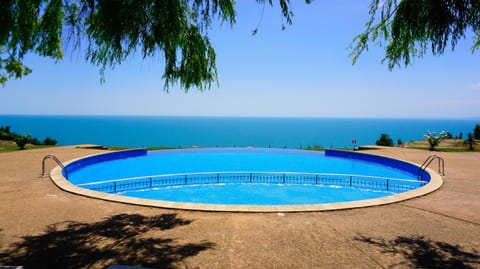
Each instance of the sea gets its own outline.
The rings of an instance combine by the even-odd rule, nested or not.
[[[0,115],[0,126],[10,126],[12,132],[23,134],[28,133],[41,140],[47,137],[56,139],[60,145],[95,144],[107,146],[144,147],[162,146],[178,148],[191,147],[257,147],[292,148],[322,147],[327,148],[351,148],[354,141],[356,146],[374,144],[382,133],[388,134],[396,144],[399,139],[404,142],[424,139],[424,135],[429,131],[439,133],[443,131],[449,132],[455,136],[462,134],[463,138],[473,131],[476,124],[480,124],[480,118],[456,119],[409,119],[351,118],[286,118],[264,117],[225,117],[149,116],[74,116],[44,115]]]

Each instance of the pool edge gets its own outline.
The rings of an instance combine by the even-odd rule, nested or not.
[[[428,168],[426,170],[430,177],[430,182],[424,186],[414,190],[380,198],[347,202],[320,204],[292,205],[274,205],[270,206],[248,205],[224,205],[214,204],[186,203],[166,201],[145,199],[129,197],[89,190],[71,184],[63,175],[61,167],[57,166],[51,170],[50,175],[51,180],[56,186],[65,191],[74,194],[97,199],[128,204],[161,208],[202,211],[231,212],[262,212],[266,213],[279,212],[301,212],[324,211],[341,210],[377,206],[400,202],[426,195],[439,189],[443,183],[442,177],[434,171]],[[65,162],[65,166],[78,160],[104,154],[108,154],[112,152],[103,153],[90,155],[78,158]],[[395,158],[391,158],[408,163],[420,167],[415,163]],[[370,154],[376,156],[375,154]]]

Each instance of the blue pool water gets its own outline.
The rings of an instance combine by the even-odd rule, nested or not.
[[[395,194],[395,192],[374,190],[358,188],[353,188],[341,187],[333,185],[289,184],[209,184],[201,186],[191,185],[157,188],[145,191],[143,190],[118,193],[121,195],[140,198],[151,199],[158,199],[177,202],[182,202],[212,204],[241,205],[296,205],[330,203],[343,202],[377,198]]]
[[[149,151],[147,156],[131,158],[125,158],[112,161],[98,163],[84,167],[69,175],[69,179],[72,183],[77,184],[126,178],[166,174],[176,174],[206,172],[246,171],[265,172],[300,172],[315,173],[348,174],[406,179],[416,179],[416,175],[411,174],[403,170],[355,159],[351,159],[332,157],[326,157],[324,152],[319,152],[282,149],[235,149],[205,149]]]
[[[229,149],[201,149],[150,151],[143,156],[112,158],[99,161],[84,161],[86,165],[72,164],[68,176],[69,181],[82,187],[126,196],[167,201],[214,204],[263,205],[312,204],[340,202],[377,198],[390,195],[422,186],[417,180],[417,174],[398,166],[366,161],[359,158],[331,157],[322,152],[281,149],[231,148]]]

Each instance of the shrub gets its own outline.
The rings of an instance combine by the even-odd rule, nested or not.
[[[42,142],[40,141],[36,138],[31,138],[28,143],[35,145],[42,145]]]
[[[397,140],[397,145],[403,145],[403,141],[400,139]]]
[[[385,133],[381,134],[380,138],[376,141],[376,145],[383,146],[388,146],[392,147],[393,145],[393,141],[388,134],[383,134]]]
[[[3,140],[14,140],[18,135],[15,134],[10,132],[10,126],[6,126],[4,127],[0,127],[0,139]]]
[[[474,139],[480,140],[480,124],[477,124],[474,129],[474,131],[473,135]]]
[[[5,127],[0,127],[0,132],[3,132],[9,134],[10,132],[11,127],[9,126],[3,126]]]
[[[434,151],[436,146],[438,146],[440,142],[446,138],[447,136],[446,132],[444,131],[442,131],[438,137],[435,133],[436,132],[427,131],[427,134],[424,135],[425,138],[428,142],[430,147],[428,148],[432,151]]]
[[[0,131],[0,140],[13,140],[13,138],[12,134],[5,132],[1,130]]]
[[[464,142],[466,144],[468,144],[469,148],[468,147],[469,151],[474,151],[474,145],[476,145],[476,142],[474,136],[473,137],[472,133],[468,133],[467,138]]]
[[[21,136],[20,136],[15,139],[15,141],[18,147],[23,150],[23,148],[24,150],[26,145],[31,139],[31,134],[25,134]]]
[[[54,138],[47,137],[43,142],[43,144],[48,145],[52,145],[52,146],[57,144],[57,140],[53,139]]]

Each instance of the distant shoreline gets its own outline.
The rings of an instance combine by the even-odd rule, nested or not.
[[[129,117],[136,117],[141,118],[141,117],[164,118],[227,118],[250,119],[304,119],[349,120],[443,120],[447,121],[452,120],[469,120],[480,121],[480,117],[468,117],[470,116],[460,117],[439,116],[433,117],[355,117],[333,116],[270,116],[266,115],[252,116],[230,115],[153,115],[131,114],[16,114],[0,113],[0,121],[2,117],[79,117]]]
[[[455,139],[446,139],[440,143],[436,151],[431,152],[480,152],[480,140],[477,140],[477,144],[474,151],[468,151],[468,145],[463,144],[463,140]],[[401,145],[399,145],[392,147],[413,149],[429,151],[429,146],[427,141],[423,140],[413,141]],[[99,145],[90,145],[87,147],[82,147],[82,145],[69,145],[72,146],[77,146],[78,148],[89,149],[118,150],[131,149],[135,147],[129,147],[118,145],[111,146]],[[14,141],[0,140],[0,153],[5,152],[20,151],[20,150]],[[164,146],[156,146],[148,147],[148,150],[182,149],[199,148],[205,147],[200,145],[201,146],[195,146],[179,148]],[[355,148],[361,151],[370,150],[374,150],[381,147],[374,145],[362,145]],[[60,147],[58,146],[48,146],[44,145],[38,146],[28,144],[25,150],[42,149],[50,147]],[[312,147],[306,147],[304,148],[296,148],[300,150],[322,151],[326,148]],[[348,148],[345,150],[351,150],[354,148]]]
[[[352,141],[356,141],[356,145],[373,145],[383,132],[390,135],[396,145],[399,140],[405,142],[421,140],[427,131],[439,132],[446,131],[458,137],[461,132],[464,138],[480,121],[471,119],[367,119],[327,118],[282,118],[238,117],[216,117],[154,116],[84,116],[61,115],[51,116],[39,115],[33,116],[17,115],[15,116],[0,116],[0,126],[11,126],[12,132],[20,134],[30,133],[41,140],[47,137],[55,138],[60,145],[95,144],[110,146],[143,147],[156,146],[161,145],[174,148],[200,145],[208,147],[244,147],[251,146],[256,147],[299,148],[312,147],[335,148],[353,148]]]

